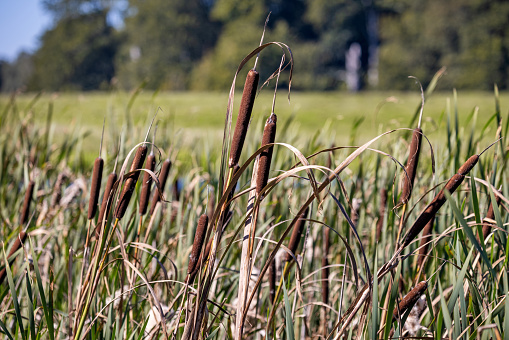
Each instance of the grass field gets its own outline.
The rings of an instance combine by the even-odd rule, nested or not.
[[[170,133],[172,140],[181,145],[188,145],[197,137],[210,140],[212,145],[219,146],[224,124],[228,95],[226,89],[224,93],[197,93],[193,92],[175,93],[160,93],[142,92],[134,98],[134,102],[127,115],[127,110],[132,94],[123,92],[105,93],[65,93],[56,95],[44,94],[33,103],[30,111],[36,125],[41,126],[45,124],[49,102],[53,103],[53,122],[57,131],[69,133],[78,127],[81,132],[90,131],[90,136],[86,138],[83,148],[88,153],[96,151],[100,138],[103,119],[106,119],[107,126],[111,124],[122,126],[128,120],[138,127],[147,127],[154,114],[157,112],[157,121],[166,127],[165,133]],[[309,136],[321,131],[326,127],[331,142],[339,145],[351,142],[352,127],[356,121],[362,120],[356,132],[356,143],[365,141],[375,135],[388,130],[408,126],[421,100],[418,90],[412,93],[400,92],[365,92],[356,94],[344,92],[310,93],[292,92],[290,104],[287,99],[287,93],[282,89],[277,96],[276,113],[282,122],[287,122],[291,117],[294,122],[291,128]],[[495,112],[495,95],[489,92],[459,92],[455,101],[453,92],[434,93],[425,104],[423,125],[429,138],[434,141],[443,141],[446,136],[447,112],[453,116],[457,106],[459,125],[463,127],[472,123],[474,109],[478,107],[476,130],[481,130],[489,119]],[[272,92],[265,90],[258,96],[253,112],[253,125],[259,124],[269,115],[272,102]],[[37,96],[36,94],[24,94],[16,97],[18,110],[23,112]],[[500,93],[499,99],[502,109],[509,107],[509,93]],[[0,113],[6,106],[11,97],[2,94],[0,98]],[[105,143],[109,143],[118,137],[106,133]],[[234,115],[238,109],[239,98],[237,93]],[[489,130],[485,133],[493,135],[494,131]]]
[[[226,93],[141,93],[135,98],[129,93],[86,93],[36,96],[32,94],[0,98],[0,237],[4,251],[0,256],[0,337],[11,339],[169,339],[287,339],[392,339],[403,335],[421,339],[485,339],[509,337],[508,218],[508,121],[509,93],[434,93],[425,104],[421,128],[433,147],[432,153],[425,138],[418,147],[417,120],[411,122],[420,105],[420,93],[293,93],[290,106],[283,91],[279,91],[275,114],[265,126],[273,96],[267,92],[257,97],[239,164],[230,159],[239,139],[226,140],[223,156],[221,150],[227,99]],[[140,170],[151,147],[141,146],[155,112],[157,129],[154,173]],[[105,117],[104,172],[98,159],[102,124]],[[269,140],[276,130],[274,153],[260,149],[260,142]],[[113,173],[124,178],[111,187],[106,184]],[[240,99],[236,99],[232,127],[233,134]],[[143,197],[147,198],[151,209],[143,213]],[[102,219],[91,208],[104,208]],[[165,176],[163,164],[173,164]],[[392,128],[400,131],[379,136]],[[148,141],[153,142],[153,126]]]

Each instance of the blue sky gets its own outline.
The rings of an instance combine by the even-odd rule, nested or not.
[[[43,11],[40,0],[0,0],[0,59],[5,59],[12,61],[20,51],[24,50],[32,52],[38,47],[38,38],[51,24],[51,17]]]

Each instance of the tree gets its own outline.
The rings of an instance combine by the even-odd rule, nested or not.
[[[30,89],[61,90],[65,89],[72,90],[94,90],[108,85],[115,73],[114,58],[119,44],[112,27],[108,25],[105,11],[99,11],[61,19],[54,28],[44,33],[41,39],[41,47],[34,55],[35,74],[30,84]]]
[[[435,71],[446,65],[449,75],[441,81],[441,86],[469,89],[493,89],[493,83],[497,83],[502,88],[507,88],[509,75],[509,3],[502,0],[460,0],[452,2],[437,0],[428,0],[419,2],[405,1],[397,5],[389,4],[382,15],[380,29],[382,44],[380,55],[380,84],[382,88],[408,89],[413,84],[405,79],[410,75],[416,76],[425,84],[430,81]]]
[[[125,87],[130,88],[138,86],[143,80],[148,79],[148,88],[176,89],[180,90],[189,88],[189,76],[193,68],[205,52],[214,45],[217,37],[218,26],[209,20],[209,8],[206,2],[199,0],[129,0],[129,14],[125,20],[125,43],[120,56],[117,61],[119,68],[119,80]]]
[[[4,62],[0,62],[0,90],[3,92],[11,92],[20,89],[26,88],[27,85],[33,73],[33,65],[32,56],[25,52],[21,52],[16,59],[12,63]]]

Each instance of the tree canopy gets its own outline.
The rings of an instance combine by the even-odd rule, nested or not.
[[[147,80],[147,88],[171,90],[212,90],[228,88],[239,61],[258,45],[267,15],[271,13],[265,41],[283,41],[290,46],[295,57],[295,88],[304,90],[369,89],[407,89],[413,87],[406,77],[415,75],[425,85],[442,66],[447,66],[448,74],[441,83],[443,88],[491,89],[495,83],[502,89],[509,88],[509,3],[504,0],[459,0],[455,1],[429,0],[418,1],[400,0],[175,0],[41,0],[45,8],[55,19],[56,24],[41,36],[40,49],[31,57],[11,63],[2,62],[2,91],[9,91],[16,86],[26,86],[30,89],[63,90],[89,90],[107,88],[115,78],[117,86],[130,90]],[[264,68],[260,72],[269,74],[279,62],[280,53],[276,48],[262,52]],[[18,73],[11,71],[21,64],[32,65],[31,74],[11,81]],[[122,7],[123,24],[112,27],[108,15]],[[355,86],[349,83],[353,76]]]

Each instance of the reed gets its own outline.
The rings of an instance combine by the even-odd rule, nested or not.
[[[270,264],[268,276],[269,284],[269,291],[270,303],[274,305],[274,301],[276,292],[276,273],[277,275],[276,268],[276,260],[274,257],[270,263]]]
[[[118,178],[117,173],[113,172],[108,175],[108,176],[99,212],[98,221],[96,228],[96,236],[99,236],[100,227],[103,223],[104,218],[106,218],[105,223],[106,224],[108,220],[111,207],[112,206],[113,196],[112,194],[114,186]]]
[[[403,298],[398,305],[398,308],[394,310],[393,317],[393,321],[397,319],[402,315],[410,308],[411,308],[420,297],[426,290],[428,286],[427,281],[421,281],[406,295]]]
[[[103,170],[104,162],[101,157],[97,157],[94,162],[91,184],[89,201],[88,212],[88,220],[92,220],[95,216],[97,211],[98,202],[100,191]]]
[[[402,249],[409,245],[424,228],[429,221],[434,218],[437,213],[446,201],[445,189],[451,194],[458,188],[472,168],[476,165],[479,159],[479,155],[473,155],[459,168],[457,173],[451,177],[444,187],[433,199],[419,216],[408,232],[402,244]]]
[[[231,145],[229,161],[229,167],[232,168],[238,164],[246,136],[251,117],[252,111],[254,104],[259,78],[259,73],[254,70],[250,70],[247,75],[244,87],[238,115]]]
[[[328,259],[330,247],[330,229],[326,227],[323,231],[323,249],[322,262],[321,279],[322,301],[325,304],[329,304],[329,272],[330,272]]]
[[[140,195],[139,206],[139,213],[141,216],[145,215],[147,211],[150,193],[152,181],[152,176],[148,172],[144,172],[141,191]],[[145,164],[145,169],[149,170],[149,171],[153,172],[155,167],[156,161],[155,156],[152,151],[147,157]]]
[[[33,180],[30,180],[28,184],[27,188],[25,192],[24,200],[19,220],[19,224],[23,226],[24,225],[28,222],[29,217],[30,213],[30,204],[32,200],[34,191],[35,183]]]
[[[208,222],[208,217],[206,214],[202,214],[199,219],[194,238],[192,250],[189,259],[187,273],[190,274],[195,271],[197,265],[200,257],[207,230]]]
[[[161,169],[158,179],[160,186],[161,191],[160,192],[158,187],[154,193],[151,204],[150,215],[152,215],[155,209],[157,203],[161,200],[161,196],[163,195],[164,190],[172,164],[170,160],[166,159],[163,163]]]
[[[256,192],[258,196],[262,189],[266,186],[268,181],[273,150],[273,145],[266,150],[261,153],[259,157],[256,181]],[[266,121],[262,137],[261,147],[274,143],[276,134],[277,121],[277,117],[273,112]]]
[[[400,200],[401,205],[407,203],[411,195],[416,175],[417,168],[419,160],[421,146],[422,136],[422,131],[419,127],[414,130],[412,137],[412,140],[410,146],[410,151],[409,155],[405,169],[407,174],[404,177],[402,188],[402,192]]]
[[[380,191],[380,204],[379,217],[376,226],[376,241],[378,242],[380,239],[383,227],[384,222],[384,218],[386,211],[387,204],[388,192],[386,188],[382,188]]]
[[[141,145],[137,150],[131,166],[129,174],[126,177],[125,183],[120,197],[120,201],[117,206],[115,212],[115,216],[118,220],[122,219],[126,211],[131,198],[136,186],[137,181],[139,176],[139,172],[138,170],[142,167],[146,157],[147,151],[147,145]]]
[[[25,231],[21,231],[18,236],[15,240],[7,256],[7,259],[11,258],[23,245],[26,240],[27,236],[27,234]],[[6,268],[3,268],[0,272],[0,285],[2,284],[5,279],[6,275]],[[13,262],[14,259],[9,260]],[[7,262],[5,265],[8,266]]]

